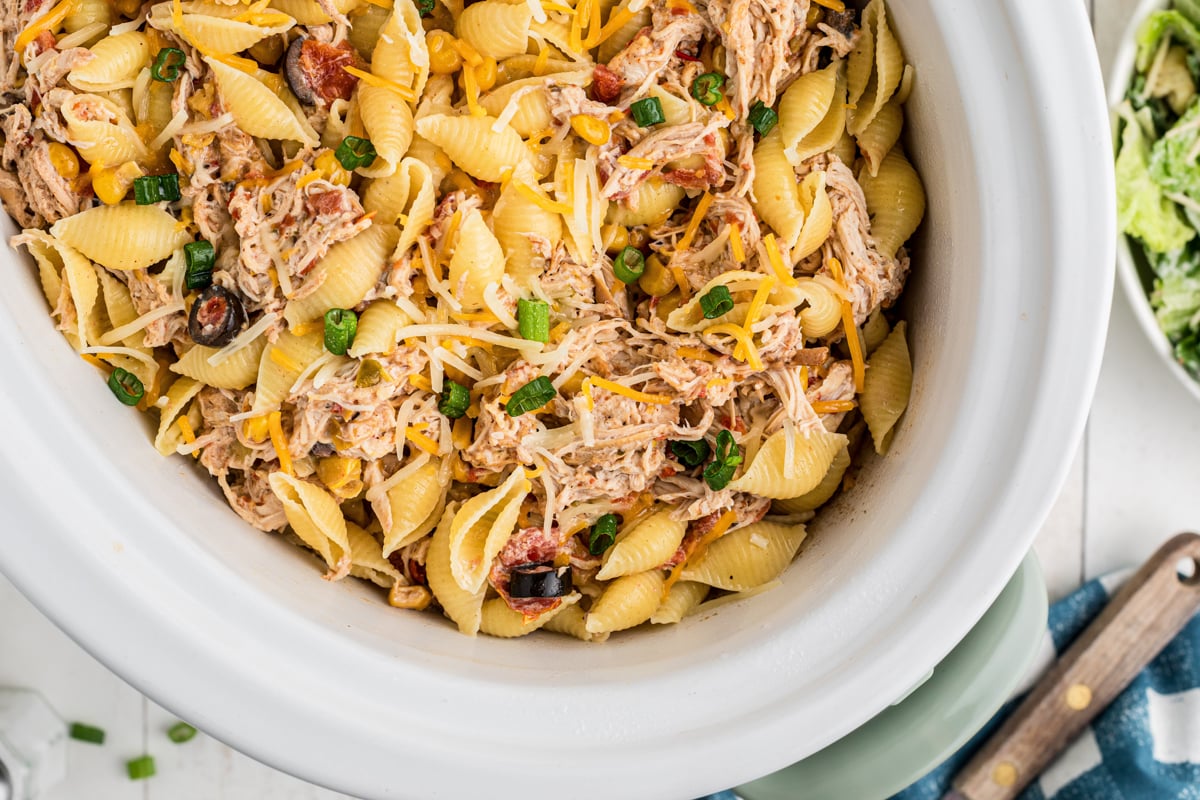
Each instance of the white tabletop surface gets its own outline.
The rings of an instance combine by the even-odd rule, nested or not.
[[[1086,436],[1064,490],[1036,545],[1053,596],[1060,596],[1088,578],[1143,559],[1162,541],[1179,530],[1200,528],[1196,483],[1200,470],[1200,407],[1160,364],[1134,320],[1127,300],[1118,288],[1103,371]],[[105,747],[71,743],[69,780],[48,796],[47,800],[212,800],[326,800],[347,797],[303,782],[263,766],[202,735],[184,745],[172,745],[164,734],[175,719],[101,666],[46,620],[0,575],[0,684],[39,688],[65,718],[103,725],[109,737]],[[1106,66],[1138,0],[1084,0],[1092,8],[1101,60]],[[124,761],[147,752],[155,755],[160,773],[154,779],[135,783],[125,778]]]

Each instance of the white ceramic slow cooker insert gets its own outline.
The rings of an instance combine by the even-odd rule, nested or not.
[[[161,459],[149,444],[148,421],[122,407],[55,331],[26,259],[3,250],[4,290],[0,299],[0,403],[7,438],[0,455],[0,568],[48,615],[117,673],[183,718],[265,762],[341,791],[369,798],[531,797],[545,789],[570,798],[685,798],[743,782],[813,753],[853,729],[918,682],[969,630],[1015,571],[1059,487],[1080,434],[1097,372],[1110,297],[1114,210],[1107,115],[1084,5],[1076,0],[891,0],[890,13],[919,79],[908,108],[908,148],[925,181],[930,205],[904,307],[910,321],[916,378],[913,401],[888,458],[868,463],[856,488],[811,525],[812,537],[779,589],[673,627],[617,636],[601,647],[543,634],[513,641],[462,637],[440,617],[392,610],[369,585],[325,583],[315,560],[280,539],[251,530],[227,509],[215,486],[184,458]]]

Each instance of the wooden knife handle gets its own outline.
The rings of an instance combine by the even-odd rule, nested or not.
[[[957,776],[953,787],[968,800],[1008,800],[1016,797],[1097,716],[1176,635],[1200,608],[1200,536],[1190,532],[1173,537],[1146,562],[1043,678],[1015,712]],[[1193,577],[1183,578],[1176,565],[1190,558],[1194,565]]]

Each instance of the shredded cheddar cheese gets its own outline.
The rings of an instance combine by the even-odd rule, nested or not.
[[[299,178],[296,183],[296,188],[301,189],[321,179],[322,177],[322,173],[315,170]]]
[[[698,348],[686,347],[679,347],[676,351],[676,355],[683,358],[687,358],[714,363],[719,360],[719,356],[710,352],[710,351]]]
[[[679,579],[682,573],[688,564],[703,558],[705,552],[710,545],[725,534],[737,520],[737,514],[732,510],[728,510],[718,519],[713,528],[701,537],[690,551],[686,552],[685,558],[671,570],[664,584],[662,597],[664,601],[672,587]]]
[[[588,410],[590,411],[594,410],[594,399],[591,391],[592,387],[592,381],[590,377],[584,379],[580,387],[580,391],[584,394],[587,402]]]
[[[652,404],[668,404],[672,402],[672,397],[665,395],[659,395],[642,392],[603,378],[593,376],[587,379],[593,386],[602,388],[615,394],[619,394],[643,403]]]
[[[479,104],[479,85],[475,71],[476,67],[468,63],[464,63],[462,70],[463,87],[469,113],[473,116],[486,116],[486,112]]]
[[[742,264],[746,263],[746,257],[744,243],[741,234],[740,226],[735,222],[730,224],[730,234],[729,241],[732,255],[737,263]]]
[[[408,382],[417,388],[432,393],[433,389],[432,385],[429,379],[423,375],[419,374],[408,375]]]
[[[412,89],[349,65],[341,67],[345,72],[358,78],[363,82],[369,85],[390,90],[394,92],[407,102],[415,103],[417,98],[415,93]]]
[[[703,333],[725,334],[732,337],[741,345],[743,358],[734,357],[750,365],[756,371],[763,369],[763,364],[752,338],[743,328],[730,323],[723,323],[706,328]]]
[[[410,428],[405,431],[405,438],[422,450],[431,455],[437,455],[439,451],[439,446],[437,442],[424,434]]]
[[[288,475],[293,475],[293,467],[289,449],[289,444],[281,423],[281,412],[273,411],[268,414],[267,419],[269,435],[279,461],[281,470]]]
[[[623,7],[616,10],[611,14],[608,21],[600,30],[595,39],[595,46],[600,45],[616,33],[627,23],[635,17],[636,15],[627,8]]]
[[[767,275],[761,281],[749,306],[743,326],[747,339],[751,339],[753,335],[752,327],[758,320],[765,308],[767,300],[776,283],[774,276]],[[744,359],[746,353],[740,341],[733,354],[735,358]]]
[[[848,412],[857,407],[857,403],[852,400],[834,400],[830,401],[815,401],[811,405],[814,411],[819,414],[832,414]]]
[[[845,5],[843,0],[812,0],[817,5],[840,13],[845,11]]]
[[[467,42],[461,39],[455,39],[452,45],[459,53],[463,58],[466,63],[472,67],[480,67],[483,63],[483,58],[476,49]]]
[[[627,169],[647,171],[653,169],[654,165],[653,159],[643,158],[625,155],[621,155],[617,160],[619,165]]]
[[[842,299],[842,320],[848,348],[850,352],[856,392],[862,393],[865,383],[865,371],[866,367],[863,349],[858,330],[854,318],[852,302],[847,298]],[[828,263],[829,269],[836,281],[843,289],[847,289],[843,270],[840,261],[836,258],[830,258]]]
[[[62,0],[44,15],[27,26],[18,36],[13,46],[16,53],[20,54],[43,32],[51,31],[64,23],[67,18],[76,8],[77,0]]]
[[[777,242],[773,233],[769,233],[762,237],[769,261],[780,282],[787,286],[797,286],[798,284],[790,269],[784,264]]]
[[[513,185],[520,194],[547,212],[570,216],[575,212],[573,206],[561,202],[557,202],[543,196],[532,187],[521,181],[514,181]]]
[[[277,347],[271,346],[269,352],[269,358],[277,365],[286,370],[293,372],[299,372],[303,371],[303,365],[297,362]]]
[[[603,31],[601,21],[602,9],[599,0],[587,0],[588,4],[588,33],[583,42],[583,48],[589,50],[595,48],[600,42],[600,37]]]
[[[707,190],[700,198],[690,221],[676,248],[676,252],[687,250],[690,246],[699,228],[714,200],[714,196]]]
[[[809,370],[808,366],[802,366],[800,373],[800,380],[803,391],[807,392],[810,383]]]
[[[682,268],[683,267],[671,265],[669,269],[676,282],[676,284],[684,301],[690,300],[691,292],[690,284]]]

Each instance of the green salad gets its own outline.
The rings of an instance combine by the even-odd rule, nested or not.
[[[1200,64],[1200,0],[1175,0],[1171,9],[1152,13],[1138,31],[1137,70],[1117,117],[1118,156],[1116,160],[1119,224],[1154,279],[1150,298],[1160,326],[1173,344],[1178,361],[1200,379],[1200,235]]]

